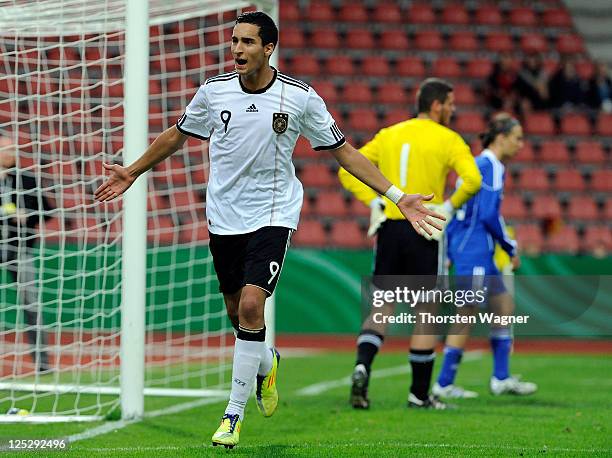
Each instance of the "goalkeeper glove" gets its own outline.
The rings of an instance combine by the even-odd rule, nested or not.
[[[370,219],[370,225],[367,233],[368,237],[374,236],[381,225],[387,219],[384,212],[385,208],[385,204],[384,200],[380,197],[375,197],[370,203],[371,212]]]
[[[433,235],[429,235],[424,232],[422,234],[426,239],[438,241],[442,240],[445,227],[449,223],[452,218],[454,214],[455,210],[449,199],[442,204],[423,204],[428,208],[446,217],[446,221],[436,221],[443,227],[442,231],[439,230],[433,227],[429,227]]]

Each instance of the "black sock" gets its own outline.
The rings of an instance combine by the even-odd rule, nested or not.
[[[372,363],[376,355],[384,340],[384,336],[372,330],[363,330],[360,334],[357,340],[357,356],[356,365],[363,364],[369,375]]]
[[[417,350],[411,349],[409,357],[412,371],[412,384],[410,390],[411,393],[421,400],[425,400],[428,398],[435,356],[434,349],[424,350]]]

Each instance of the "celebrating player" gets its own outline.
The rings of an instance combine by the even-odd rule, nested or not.
[[[462,206],[480,188],[481,178],[469,148],[459,135],[447,127],[455,109],[453,87],[444,80],[429,78],[422,83],[417,94],[418,117],[383,129],[360,150],[380,171],[405,192],[431,194],[435,196],[432,202],[436,210],[450,218],[456,209]],[[421,237],[419,230],[404,222],[400,212],[384,198],[341,169],[339,174],[342,185],[373,210],[369,235],[378,234],[375,259],[374,275],[408,275],[437,276],[441,267],[439,260],[439,241],[444,239],[442,230],[434,232],[433,236]],[[409,407],[444,408],[444,403],[429,395],[436,337],[424,329],[415,327],[411,341],[410,358],[412,370],[412,383],[409,395]],[[353,374],[350,402],[354,408],[369,408],[369,402],[367,394],[372,362],[383,342],[387,324],[375,322],[372,314],[364,321],[357,343],[357,358]],[[462,178],[462,184],[448,200],[442,201],[447,175],[452,168]]]
[[[108,201],[124,193],[138,176],[178,150],[189,136],[209,140],[210,176],[207,191],[206,211],[210,236],[210,249],[229,317],[237,332],[235,346],[230,399],[218,429],[212,437],[213,445],[235,446],[239,441],[239,434],[246,404],[255,382],[258,409],[265,416],[273,415],[278,403],[276,384],[279,354],[265,345],[264,302],[273,292],[278,281],[292,233],[297,227],[304,191],[296,176],[291,157],[298,135],[303,134],[317,151],[330,150],[342,167],[397,205],[396,213],[408,219],[416,230],[431,234],[431,229],[442,227],[429,217],[445,220],[443,216],[423,206],[422,201],[432,199],[433,195],[408,195],[393,185],[364,157],[348,143],[328,112],[323,101],[310,86],[281,73],[268,64],[277,43],[278,30],[273,20],[261,11],[239,16],[233,31],[231,49],[235,62],[235,71],[208,79],[201,87],[176,124],[161,134],[138,160],[129,166],[105,165],[112,175],[94,192],[97,200]]]
[[[495,241],[511,258],[514,269],[519,265],[516,242],[509,237],[500,213],[500,206],[503,192],[505,168],[503,164],[514,156],[523,145],[523,132],[520,123],[509,115],[503,113],[494,117],[485,133],[481,135],[484,150],[476,159],[483,181],[481,190],[459,210],[447,228],[449,258],[455,267],[455,275],[459,277],[458,286],[464,285],[469,289],[474,283],[487,288],[489,306],[496,315],[511,315],[515,307],[512,295],[507,291],[502,277],[494,262]],[[513,340],[511,326],[491,325],[490,340],[494,363],[493,375],[490,380],[490,391],[496,395],[507,393],[525,395],[537,391],[535,383],[523,382],[509,374],[509,358]],[[454,385],[455,377],[469,334],[467,325],[454,325],[449,332],[446,343],[442,368],[432,392],[440,397],[459,398],[477,397],[477,393]]]

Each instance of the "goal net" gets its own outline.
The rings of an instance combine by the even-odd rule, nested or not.
[[[92,197],[105,175],[102,163],[124,163],[124,103],[127,0],[0,0],[0,231],[0,421],[88,421],[113,416],[120,412],[120,364],[122,277],[123,199],[100,205]],[[185,147],[148,174],[144,396],[158,396],[145,407],[175,404],[173,397],[223,396],[229,386],[233,338],[209,254],[204,203],[207,179],[207,144],[191,138]],[[241,1],[149,0],[149,79],[141,83],[148,86],[148,141],[174,124],[204,79],[230,70],[234,65],[228,48],[235,17],[244,10],[263,6]]]

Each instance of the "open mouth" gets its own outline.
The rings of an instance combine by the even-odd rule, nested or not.
[[[235,59],[236,64],[241,66],[246,65],[247,61],[246,59],[242,59],[239,58]]]

